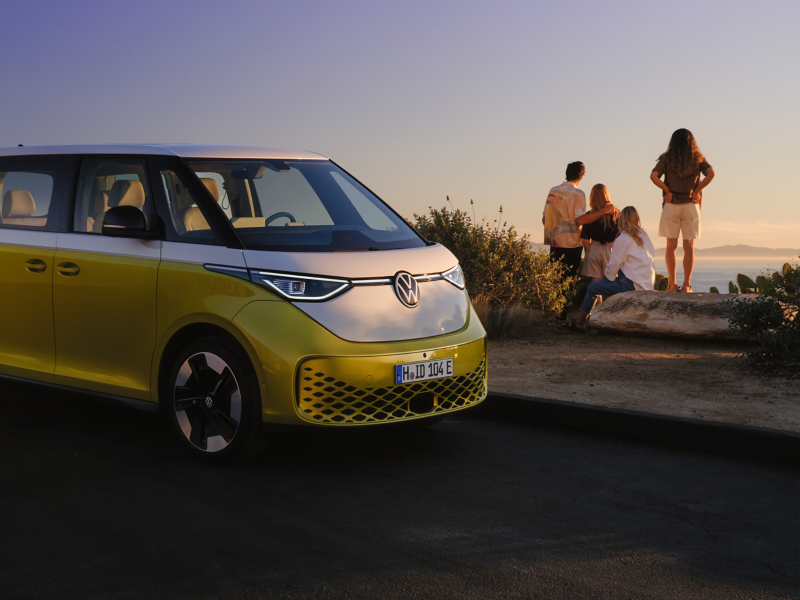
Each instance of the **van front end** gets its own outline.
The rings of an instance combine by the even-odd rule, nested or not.
[[[233,319],[233,326],[246,337],[262,368],[263,378],[261,382],[263,421],[267,423],[327,426],[357,426],[425,419],[441,416],[476,405],[487,397],[486,333],[477,317],[469,306],[464,325],[457,331],[437,336],[408,340],[373,342],[352,342],[336,336],[289,302],[252,302]],[[439,368],[432,378],[417,378],[417,372]]]

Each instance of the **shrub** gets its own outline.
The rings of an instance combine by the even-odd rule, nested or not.
[[[720,293],[718,288],[714,286],[711,286],[709,290],[709,292],[714,294],[718,294]]]
[[[745,353],[754,363],[785,371],[800,373],[800,265],[785,264],[781,271],[759,276],[755,281],[742,274],[736,278],[743,292],[754,290],[758,295],[754,298],[738,298],[727,301],[731,309],[730,328],[734,331],[742,334],[755,343],[755,348]],[[737,287],[731,282],[730,287]]]
[[[478,297],[473,302],[473,306],[489,337],[493,339],[505,339],[511,337],[523,337],[530,334],[540,321],[542,313],[519,306],[503,306],[494,304],[486,298]]]
[[[551,262],[546,252],[532,250],[528,235],[519,236],[513,226],[507,228],[505,223],[501,226],[497,219],[490,225],[484,220],[478,223],[464,211],[445,206],[441,209],[433,209],[426,215],[414,215],[415,225],[422,235],[447,247],[458,259],[464,273],[468,291],[473,298],[480,298],[494,306],[518,306],[530,309],[537,309],[550,314],[559,314],[566,306],[569,283],[561,278],[562,268],[560,263]]]
[[[669,286],[669,278],[660,274],[656,274],[655,276],[654,289],[660,291],[666,291]]]

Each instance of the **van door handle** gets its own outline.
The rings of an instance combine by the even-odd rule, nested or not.
[[[80,273],[80,268],[76,264],[69,262],[63,262],[65,263],[60,263],[57,267],[58,272],[63,276],[72,277],[76,276]]]
[[[25,263],[25,267],[29,272],[34,273],[41,273],[45,271],[47,267],[46,263],[39,259],[30,259]]]

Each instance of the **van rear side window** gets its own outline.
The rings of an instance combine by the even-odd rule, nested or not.
[[[57,231],[60,218],[60,211],[66,183],[75,162],[71,157],[51,155],[33,155],[29,156],[12,156],[0,157],[0,228],[14,229],[18,228],[49,231]]]
[[[0,207],[0,213],[3,225],[14,226],[14,225],[41,228],[46,226],[54,186],[55,172],[9,171],[0,173],[0,190],[2,190],[2,203]]]

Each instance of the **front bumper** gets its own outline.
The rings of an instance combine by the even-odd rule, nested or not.
[[[421,353],[368,357],[322,357],[305,360],[300,364],[296,389],[297,412],[302,419],[315,423],[348,425],[393,422],[444,414],[475,405],[485,399],[487,391],[486,347],[483,339],[468,344]],[[394,365],[453,357],[454,373],[451,377],[401,384],[394,384]]]
[[[336,336],[289,303],[256,301],[249,304],[231,322],[232,333],[243,342],[256,370],[262,395],[262,420],[267,423],[327,426],[358,426],[410,420],[447,413],[477,404],[486,397],[486,334],[478,318],[470,308],[466,324],[457,332],[420,339],[375,343],[349,342]],[[447,357],[454,357],[454,375],[450,378],[394,385],[394,365]]]

